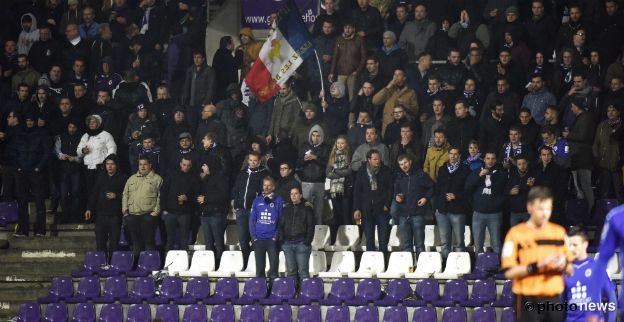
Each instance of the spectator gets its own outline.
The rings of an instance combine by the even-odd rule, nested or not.
[[[18,54],[28,55],[29,51],[34,43],[39,40],[39,32],[37,28],[37,20],[35,16],[31,13],[27,13],[21,16],[20,23],[21,23],[22,31],[20,32],[17,44]]]
[[[74,23],[69,23],[65,28],[65,32],[66,40],[62,46],[62,53],[61,57],[63,70],[70,70],[75,60],[78,58],[87,59],[90,55],[89,46],[86,39],[85,40],[80,37],[78,25]]]
[[[623,21],[624,17],[617,1],[610,0],[604,2],[606,15],[599,21],[597,23],[597,28],[594,41],[596,48],[599,48],[602,61],[608,64],[616,60],[618,55],[618,50],[623,44],[622,39],[624,36]]]
[[[562,121],[564,126],[571,127],[576,117],[575,113],[572,112],[572,106],[575,101],[578,104],[591,115],[590,119],[592,119],[595,124],[600,117],[597,102],[598,98],[592,91],[592,89],[589,85],[585,73],[576,73],[572,75],[573,85],[564,97],[560,101],[559,110],[563,111],[562,116],[563,116]]]
[[[100,67],[99,65],[102,60],[106,57],[112,57],[114,53],[113,52],[112,33],[110,25],[106,23],[103,23],[98,26],[97,31],[97,37],[91,45],[91,50],[89,59],[90,63],[89,69],[89,73],[93,75],[98,73]],[[113,70],[114,65],[110,64],[110,69]]]
[[[239,38],[241,45],[236,49],[237,51],[235,55],[240,55],[238,51],[241,51],[243,56],[241,74],[241,79],[245,78],[252,65],[258,57],[262,46],[262,42],[256,40],[250,27],[242,27],[239,33]]]
[[[514,125],[520,130],[521,136],[521,142],[526,145],[530,147],[537,146],[535,145],[539,142],[538,139],[540,131],[540,127],[534,120],[531,115],[531,111],[527,108],[523,107],[520,111],[518,118],[519,122]]]
[[[329,74],[329,69],[333,59],[333,52],[336,42],[335,27],[336,21],[330,18],[326,18],[320,21],[322,27],[319,33],[317,33],[313,42],[320,60],[318,62],[314,59],[309,59],[306,66],[307,70],[309,94],[314,99],[322,89],[321,82],[323,82],[323,86],[327,87],[330,84],[326,81]],[[315,25],[316,26],[321,18],[321,16],[318,16]],[[330,0],[331,6],[333,6],[333,0]],[[322,77],[319,79],[319,74]]]
[[[394,199],[397,203],[397,212],[399,220],[398,224],[399,234],[402,240],[403,251],[413,252],[415,248],[415,256],[417,257],[424,250],[425,210],[425,205],[432,199],[434,191],[434,183],[428,175],[416,166],[412,166],[412,161],[408,155],[401,155],[398,159],[399,167],[401,171],[398,171],[393,184],[394,186],[393,191]],[[387,250],[382,248],[382,252]]]
[[[392,199],[392,174],[390,169],[381,162],[382,156],[380,152],[374,148],[366,152],[366,164],[357,170],[355,175],[353,204],[354,212],[354,218],[357,221],[361,220],[363,227],[365,236],[375,236],[375,227],[377,227],[378,238],[379,242],[379,248],[375,247],[375,238],[367,238],[367,251],[373,251],[379,249],[380,252],[388,253],[388,245],[390,228],[389,224],[390,218],[389,212]]]
[[[499,152],[497,160],[501,160],[503,168],[511,171],[517,166],[515,157],[522,154],[528,160],[534,160],[534,153],[531,145],[523,144],[522,139],[522,134],[519,128],[513,125],[509,130],[509,141],[504,144]]]
[[[448,140],[451,145],[458,148],[460,155],[468,155],[468,144],[476,138],[479,124],[475,118],[469,114],[469,109],[466,102],[460,100],[455,103],[455,117],[450,120],[447,126]]]
[[[188,132],[183,132],[178,135],[176,145],[173,151],[169,150],[168,156],[163,160],[164,164],[162,167],[166,175],[176,171],[180,161],[183,156],[186,156],[192,160],[194,165],[198,163],[198,153],[192,143],[192,135]]]
[[[557,26],[553,17],[545,13],[544,2],[543,0],[531,0],[531,10],[532,16],[528,19],[525,20],[524,25],[527,31],[528,41],[527,43],[529,47],[535,51],[538,51],[542,53],[552,53],[554,48],[553,38],[554,40],[557,32]]]
[[[148,85],[144,82],[142,82],[133,69],[130,69],[125,72],[123,81],[119,83],[117,87],[113,91],[113,97],[116,108],[120,111],[122,121],[128,119],[130,114],[135,110],[137,105],[142,104],[146,104],[152,102],[151,92]]]
[[[284,200],[289,200],[284,198],[290,198],[290,193],[291,189],[297,187],[301,189],[301,183],[293,168],[291,164],[285,161],[279,164],[279,177],[276,183],[276,188],[275,193],[280,196]]]
[[[393,19],[389,17],[387,20],[387,30],[391,31],[395,34],[397,38],[400,38],[402,32],[405,26],[408,21],[409,9],[407,4],[399,2],[395,7],[395,18]]]
[[[213,57],[212,63],[214,67],[215,75],[215,85],[214,100],[219,101],[225,97],[224,95],[227,85],[234,83],[239,84],[238,71],[242,66],[243,60],[243,55],[241,51],[237,51],[235,55],[232,54],[235,49],[235,45],[231,36],[224,36],[220,39],[219,46]]]
[[[400,136],[390,147],[390,160],[391,168],[396,171],[398,168],[398,157],[401,155],[408,155],[414,166],[419,167],[423,164],[424,156],[424,148],[420,141],[414,137],[412,127],[407,123],[403,123],[400,128]]]
[[[504,77],[499,77],[496,80],[496,90],[487,95],[485,102],[483,105],[484,109],[481,114],[480,123],[483,124],[485,119],[487,119],[490,115],[489,108],[498,101],[502,104],[504,111],[503,116],[507,122],[512,122],[518,114],[520,106],[518,105],[519,99],[516,93],[510,90],[509,81]]]
[[[228,179],[223,171],[219,171],[217,166],[205,164],[201,164],[200,181],[200,187],[196,201],[197,200],[202,229],[207,250],[212,250],[215,254],[215,262],[220,263],[221,256],[225,248],[224,243],[224,234],[227,222],[228,200]]]
[[[526,222],[529,218],[526,208],[527,198],[529,191],[535,184],[536,179],[530,167],[529,158],[522,154],[519,154],[514,157],[515,169],[511,169],[509,172],[509,177],[506,185],[505,192],[509,199],[510,223],[510,228],[522,222]]]
[[[375,88],[373,83],[365,80],[357,94],[351,102],[351,111],[349,117],[349,128],[352,128],[359,115],[360,112],[365,112],[368,118],[367,121],[361,124],[369,123],[377,127],[381,127],[382,109],[379,105],[373,104],[373,100],[376,88]]]
[[[544,80],[542,75],[536,74],[531,77],[531,82],[529,86],[530,92],[523,97],[522,107],[528,108],[531,112],[531,114],[537,124],[541,126],[545,125],[544,114],[547,106],[552,105],[556,105],[556,100],[553,94],[545,88]]]
[[[187,107],[188,111],[189,122],[192,126],[196,123],[199,106],[204,106],[213,102],[216,83],[216,75],[214,69],[205,63],[205,54],[201,51],[197,51],[193,53],[193,65],[187,69],[186,76],[181,97],[181,104]]]
[[[548,60],[545,54],[550,52],[540,51],[539,50],[535,52],[534,57],[533,63],[530,67],[528,71],[533,75],[537,74],[542,75],[543,80],[546,85],[553,89],[552,85],[554,68],[552,64]]]
[[[226,127],[221,121],[216,114],[216,106],[212,104],[207,104],[203,106],[201,113],[201,118],[198,124],[195,132],[196,134],[196,139],[195,146],[201,146],[201,139],[206,133],[211,132],[216,133],[216,142],[224,146],[226,145],[227,136],[226,135]],[[191,129],[193,126],[191,123]]]
[[[63,213],[63,218],[55,218],[56,223],[80,222],[81,217],[80,209],[82,184],[81,186],[82,159],[77,156],[77,148],[82,135],[78,130],[76,123],[74,120],[68,122],[66,132],[56,137],[54,145],[54,155],[60,162],[60,190]]]
[[[365,68],[358,73],[355,85],[355,88],[358,89],[358,95],[352,100],[355,101],[362,95],[369,96],[361,93],[364,88],[364,84],[367,82],[372,85],[373,93],[370,95],[374,95],[378,91],[383,88],[384,85],[387,84],[388,80],[392,78],[392,71],[389,71],[389,75],[385,74],[382,74],[380,59],[380,57],[376,55],[372,55],[366,58],[366,63]],[[357,105],[362,105],[362,103],[358,101]]]
[[[137,151],[137,155],[131,157],[137,160],[141,157],[147,157],[152,165],[152,170],[158,174],[162,173],[160,163],[161,165],[161,151],[160,147],[155,144],[155,139],[149,136],[144,136],[141,141]]]
[[[52,65],[60,60],[60,46],[59,42],[53,39],[51,29],[47,24],[39,28],[39,40],[33,43],[32,46],[28,52],[28,61],[32,62],[32,66],[38,73],[43,74],[47,73],[50,69]]]
[[[415,61],[425,49],[429,40],[436,32],[436,27],[435,23],[427,19],[427,10],[424,4],[418,4],[414,9],[414,15],[415,19],[406,23],[399,39],[399,43],[407,52],[410,61]]]
[[[383,111],[382,132],[385,131],[386,126],[393,121],[392,112],[395,106],[400,106],[404,108],[407,113],[408,119],[414,119],[418,114],[418,104],[415,91],[408,86],[406,82],[406,75],[404,70],[396,69],[394,72],[392,80],[382,89],[375,94],[373,98],[373,105],[384,105]]]
[[[432,57],[431,53],[423,52],[418,58],[415,66],[409,64],[406,70],[408,81],[409,86],[415,90],[419,99],[419,106],[426,106],[420,100],[421,96],[429,92],[427,92],[429,80],[429,76],[434,76],[431,75]],[[431,88],[432,92],[439,88],[435,88]]]
[[[342,23],[344,19],[342,12],[338,10],[338,6],[335,0],[323,0],[321,8],[321,13],[316,18],[313,28],[313,35],[317,36],[321,34],[323,25],[325,21],[330,21],[334,27],[334,31],[333,34],[342,30]]]
[[[552,128],[555,135],[557,137],[561,136],[562,132],[563,132],[564,128],[563,124],[561,124],[559,115],[560,115],[558,107],[554,105],[549,105],[546,109],[544,115],[545,126],[549,126]]]
[[[115,154],[108,155],[104,161],[105,167],[105,171],[99,173],[93,191],[89,196],[85,214],[85,220],[90,220],[95,216],[96,247],[98,251],[104,251],[109,261],[112,255],[118,248],[121,230],[122,218],[122,199],[126,176],[118,170],[118,160]]]
[[[613,195],[620,203],[624,202],[624,189],[622,180],[622,143],[624,140],[624,128],[622,124],[620,107],[615,105],[610,105],[607,109],[607,119],[601,122],[598,126],[593,145],[593,156],[596,161],[600,180],[600,199],[606,199]]]
[[[477,120],[479,119],[482,112],[483,102],[484,102],[483,93],[479,90],[477,90],[477,84],[475,78],[469,76],[464,83],[464,88],[463,92],[460,96],[460,99],[464,101],[468,110],[468,113]],[[471,71],[474,73],[474,70]]]
[[[281,129],[285,129],[288,136],[292,136],[294,132],[297,117],[303,108],[302,104],[296,94],[291,88],[290,84],[288,83],[281,86],[278,96],[275,98],[268,133],[266,140],[269,144],[276,138],[278,133]]]
[[[165,8],[155,0],[141,0],[139,4],[139,13],[142,17],[138,26],[145,38],[145,46],[148,51],[155,50],[160,52],[163,48],[163,44],[166,43],[168,34],[168,26]]]
[[[131,171],[134,172],[137,168],[137,156],[141,147],[142,142],[144,137],[150,137],[157,141],[160,136],[157,123],[156,116],[150,113],[147,109],[146,104],[138,104],[136,108],[136,112],[131,114],[124,133],[124,141],[129,147],[129,162]]]
[[[567,93],[569,92],[572,87],[573,83],[573,73],[575,66],[573,62],[574,52],[569,48],[565,48],[561,50],[559,57],[561,57],[559,66],[557,66],[553,73],[552,87],[553,91],[557,98],[561,98]]]
[[[302,144],[299,150],[299,156],[297,162],[298,175],[301,180],[304,197],[314,205],[316,224],[323,224],[324,196],[325,169],[329,153],[329,148],[325,142],[325,137],[324,130],[318,125],[313,125],[308,132],[308,141]]]
[[[247,107],[241,102],[242,96],[240,90],[237,84],[229,84],[226,93],[227,98],[217,104],[217,115],[219,116],[226,128],[227,137],[225,146],[229,148],[234,159],[241,158],[246,151],[243,148],[247,140],[248,132],[248,112]]]
[[[274,194],[275,184],[274,179],[268,176],[263,178],[262,185],[262,195],[259,195],[254,199],[249,218],[249,230],[253,243],[256,265],[256,277],[265,277],[266,261],[267,253],[270,266],[268,271],[269,285],[271,285],[273,279],[277,277],[278,265],[279,258],[278,253],[277,244],[279,229],[278,225],[283,213],[284,202],[280,196]]]
[[[434,134],[436,130],[441,130],[446,131],[451,121],[451,117],[445,113],[445,103],[441,99],[437,98],[432,101],[433,114],[423,122],[422,135],[422,141],[423,145],[428,147],[433,145],[434,138],[433,134]]]
[[[331,199],[333,214],[332,228],[334,233],[331,235],[335,236],[335,233],[340,225],[353,225],[353,218],[351,214],[352,180],[352,174],[350,165],[351,161],[351,152],[350,147],[345,136],[341,134],[336,140],[330,152],[327,163],[326,176],[330,181],[329,194]]]
[[[148,109],[156,116],[158,125],[159,133],[164,134],[165,128],[171,124],[175,123],[174,117],[174,113],[179,109],[184,113],[183,109],[176,105],[170,95],[169,88],[165,85],[159,85],[156,90],[157,96],[155,101],[148,105]]]
[[[556,216],[553,221],[558,222],[562,222],[562,215],[566,198],[567,187],[560,183],[569,181],[569,175],[567,175],[565,170],[555,162],[554,163],[553,149],[545,145],[539,148],[539,160],[537,166],[535,167],[536,181],[536,185],[546,187],[552,191],[553,197],[553,211]]]
[[[305,200],[302,196],[301,189],[297,187],[293,187],[290,191],[290,202],[285,204],[283,213],[279,220],[279,232],[278,234],[286,260],[287,276],[295,279],[298,290],[304,278],[309,278],[309,260],[311,252],[311,243],[313,239],[315,231],[315,220],[312,205]]]
[[[321,105],[323,109],[322,114],[327,126],[329,138],[332,140],[339,135],[346,134],[347,130],[347,126],[350,109],[349,101],[346,97],[346,91],[345,84],[340,82],[333,82],[330,87],[330,94],[327,98],[323,92],[324,99],[321,100]]]
[[[423,168],[424,172],[428,174],[435,183],[437,180],[439,168],[448,161],[448,153],[450,146],[447,140],[445,131],[441,129],[435,129],[433,137],[433,144],[428,147],[425,157]]]
[[[118,119],[118,113],[112,107],[110,101],[111,101],[110,92],[104,90],[100,90],[97,92],[96,103],[91,109],[88,113],[92,115],[99,115],[102,119],[102,128],[109,133],[115,138],[119,139],[121,136],[121,125]]]
[[[79,26],[80,38],[87,40],[92,40],[96,37],[98,30],[99,24],[94,20],[95,16],[94,9],[91,7],[85,7],[82,11],[82,22]]]
[[[525,73],[519,64],[519,63],[513,60],[511,54],[511,50],[504,46],[500,51],[498,57],[499,59],[491,64],[489,69],[488,76],[491,84],[487,84],[492,90],[495,84],[498,88],[498,84],[494,81],[502,77],[506,78],[509,86],[513,92],[520,92],[526,83],[525,80]]]
[[[366,44],[366,40],[361,36],[355,33],[356,29],[355,23],[351,21],[345,21],[343,25],[344,32],[337,38],[332,57],[332,62],[329,71],[328,81],[332,82],[336,80],[346,84],[349,100],[352,100],[354,95],[356,76],[364,67],[367,55]]]
[[[86,133],[83,135],[77,148],[77,156],[82,159],[85,166],[85,182],[89,196],[94,186],[99,170],[103,162],[108,155],[117,153],[117,146],[112,136],[107,132],[102,129],[102,118],[98,115],[92,115],[86,118]]]
[[[408,56],[405,50],[397,45],[397,36],[391,31],[385,31],[383,34],[383,45],[379,54],[380,56],[380,65],[382,73],[382,78],[386,84],[386,82],[393,77],[393,72],[398,69],[406,70],[408,63]],[[377,88],[381,88],[382,84],[381,85]]]
[[[378,8],[370,6],[369,0],[357,0],[358,7],[354,9],[351,15],[354,22],[354,25],[357,35],[365,39],[367,49],[370,51],[376,51],[381,44],[381,38],[384,27],[384,22]]]
[[[482,150],[495,150],[502,146],[504,137],[508,130],[509,125],[505,118],[505,110],[504,103],[500,101],[496,101],[491,105],[489,105],[490,113],[487,117],[486,115],[481,123],[479,131],[479,142]]]
[[[375,149],[380,156],[383,164],[390,164],[389,153],[388,148],[382,143],[378,139],[377,129],[373,127],[368,127],[370,128],[366,128],[365,137],[365,143],[357,147],[353,154],[351,164],[351,168],[355,173],[363,166],[366,161],[367,156],[369,151]]]
[[[461,89],[469,75],[469,71],[468,70],[461,60],[461,54],[459,50],[455,48],[449,50],[446,64],[439,68],[439,75],[442,81],[442,85],[441,89],[448,92],[452,97],[456,96],[456,93]]]
[[[369,113],[366,109],[361,111],[359,111],[356,124],[354,126],[350,127],[347,133],[348,140],[349,146],[359,146],[366,142],[365,135],[366,137],[366,129],[374,125],[370,119]]]
[[[471,48],[469,51],[468,58],[465,62],[465,65],[472,75],[468,78],[464,84],[464,99],[469,101],[476,100],[475,104],[468,104],[474,107],[472,110],[474,110],[477,117],[481,114],[481,110],[484,99],[483,98],[482,88],[486,83],[487,65],[484,59],[482,51],[480,48]],[[472,91],[476,91],[476,96],[470,95]],[[468,87],[468,81],[472,81],[471,87]],[[477,84],[478,83],[480,90],[476,90]]]
[[[273,108],[274,108],[274,100],[270,100],[263,102],[252,96],[249,101],[248,107],[249,119],[249,124],[248,124],[250,136],[255,136],[263,138],[263,139],[267,137],[271,120]]]
[[[167,234],[167,240],[165,248],[167,251],[177,249],[186,250],[188,247],[188,240],[192,218],[195,214],[196,209],[195,202],[199,193],[199,181],[196,172],[191,171],[192,165],[192,160],[187,157],[183,157],[180,161],[178,171],[169,175],[164,180],[160,191],[161,197],[160,201],[162,212]]]
[[[132,241],[132,251],[135,259],[137,259],[141,251],[150,250],[155,250],[155,232],[159,222],[159,216],[161,211],[160,200],[160,191],[163,181],[161,177],[152,170],[149,158],[143,157],[138,160],[138,172],[130,177],[127,181],[123,190],[122,207],[123,219],[128,230]]]
[[[28,58],[27,54],[20,54],[17,58],[17,69],[14,73],[12,77],[12,88],[11,86],[12,91],[16,91],[19,84],[26,84],[30,88],[35,88],[40,77],[40,74],[31,67]]]
[[[62,73],[61,66],[57,64],[52,64],[47,74],[42,75],[38,82],[39,85],[48,87],[51,101],[55,104],[59,103],[61,97],[67,95],[65,85],[62,78]]]
[[[101,90],[109,91],[107,92],[111,93],[122,80],[121,76],[113,71],[113,62],[111,56],[107,56],[102,58],[99,64],[98,69],[94,78],[93,91],[96,93]]]
[[[569,148],[568,141],[564,138],[559,137],[555,132],[555,130],[551,125],[547,125],[542,128],[541,132],[542,142],[542,146],[546,146],[551,148],[554,160],[555,164],[556,163],[563,168],[569,169],[570,165],[569,154]]]
[[[466,215],[470,209],[469,200],[469,196],[464,191],[464,184],[470,173],[470,168],[465,164],[461,162],[461,156],[459,148],[455,147],[451,147],[448,152],[448,162],[439,168],[437,182],[434,187],[434,192],[433,196],[434,200],[435,216],[436,222],[439,229],[442,249],[442,257],[446,259],[450,251],[465,251],[464,234],[466,219]]]
[[[455,39],[453,39],[449,36],[450,20],[448,17],[444,17],[440,22],[439,26],[435,33],[429,40],[427,44],[426,51],[432,53],[432,55],[435,60],[442,60],[446,59],[449,52],[455,45]]]
[[[559,29],[556,41],[556,50],[560,50],[565,47],[571,47],[573,44],[573,36],[578,30],[582,29],[588,31],[588,24],[584,22],[582,18],[583,14],[580,4],[575,3],[568,6],[569,14],[569,18],[568,22],[562,24]]]
[[[403,124],[406,124],[410,123],[406,116],[405,109],[401,106],[395,106],[392,115],[394,120],[389,124],[387,126],[384,133],[383,140],[384,144],[388,145],[388,146],[400,139],[400,130]]]
[[[450,100],[448,93],[441,88],[439,76],[435,75],[428,76],[427,84],[427,88],[423,94],[419,95],[418,104],[423,109],[420,111],[419,119],[422,124],[433,115],[433,101],[437,99],[438,100],[442,101],[444,106],[446,106]]]
[[[496,152],[486,152],[484,160],[484,167],[473,171],[468,177],[465,184],[465,189],[467,194],[471,195],[473,208],[472,231],[474,238],[475,252],[480,253],[484,251],[483,244],[485,235],[485,228],[487,227],[490,235],[490,239],[493,251],[500,254],[501,250],[501,243],[500,238],[503,206],[505,201],[506,172],[497,167]]]

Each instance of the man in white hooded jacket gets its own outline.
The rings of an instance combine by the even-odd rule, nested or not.
[[[87,129],[85,134],[83,135],[77,148],[77,153],[78,157],[83,159],[83,163],[85,166],[85,176],[87,192],[90,193],[98,173],[100,170],[100,166],[108,155],[112,154],[116,154],[117,150],[116,144],[111,134],[102,129],[102,118],[98,115],[91,115],[86,118],[86,123]]]

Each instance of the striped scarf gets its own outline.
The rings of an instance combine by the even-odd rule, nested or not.
[[[344,187],[346,179],[345,177],[335,179],[331,179],[330,184],[330,193],[332,198],[334,198],[338,195],[341,195],[345,193],[345,187]],[[336,151],[334,163],[334,169],[344,169],[348,167],[347,158],[343,151],[337,150]]]

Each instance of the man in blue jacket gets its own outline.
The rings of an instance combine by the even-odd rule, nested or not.
[[[427,173],[412,165],[412,159],[407,155],[402,155],[398,157],[398,163],[401,171],[398,172],[394,181],[394,198],[398,205],[397,209],[399,217],[399,235],[402,240],[403,247],[402,251],[407,251],[412,252],[415,245],[416,258],[424,250],[425,212],[425,206],[429,200],[433,197],[434,183]]]
[[[484,251],[483,249],[485,228],[487,227],[490,235],[491,244],[494,251],[500,254],[501,248],[501,228],[502,212],[505,199],[505,189],[507,172],[497,166],[496,153],[492,151],[485,154],[484,163],[483,167],[472,172],[468,177],[466,181],[465,188],[467,194],[472,194],[473,208],[472,230],[474,238],[475,252],[480,253]]]
[[[268,275],[270,280],[277,277],[278,263],[279,261],[277,244],[279,219],[283,211],[283,199],[274,193],[275,187],[275,182],[272,177],[268,176],[263,178],[262,189],[262,195],[257,196],[254,200],[251,209],[249,220],[249,229],[253,244],[255,254],[256,266],[256,277],[265,277],[266,255],[268,253],[270,267]]]

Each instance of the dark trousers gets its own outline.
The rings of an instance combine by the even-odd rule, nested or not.
[[[375,243],[375,228],[377,228],[379,243],[379,251],[384,253],[388,253],[388,246],[390,231],[391,228],[389,222],[391,217],[388,212],[384,212],[379,214],[373,215],[363,215],[361,220],[365,236],[366,234],[366,251],[372,251],[376,250]]]
[[[2,201],[12,201],[16,200],[17,196],[16,179],[17,181],[17,171],[15,167],[2,167]]]
[[[548,297],[528,296],[524,296],[516,295],[516,321],[521,322],[557,322],[564,321],[564,310],[558,311],[554,309],[555,305],[561,303],[559,296]],[[540,306],[545,306],[541,308]]]
[[[189,234],[190,228],[191,214],[175,213],[167,213],[163,218],[166,230],[167,236],[166,247],[166,251],[175,249],[186,250],[188,249]]]
[[[100,170],[96,168],[97,169],[91,169],[85,168],[85,180],[86,190],[85,188],[86,198],[90,196],[96,181],[98,173],[100,172]]]
[[[125,223],[131,237],[132,243],[132,249],[135,260],[137,259],[141,251],[148,250],[155,250],[155,232],[157,225],[159,225],[159,216],[151,216],[150,214],[134,215],[131,214],[124,217]]]
[[[204,241],[206,250],[211,250],[214,252],[217,265],[221,264],[220,263],[221,256],[224,250],[224,235],[226,227],[226,215],[222,214],[214,214],[209,216],[201,216],[201,225],[204,237]]]
[[[622,174],[621,168],[617,171],[610,171],[603,168],[599,168],[600,196],[601,199],[607,199],[613,196],[617,199],[619,203],[624,203],[624,190]]]
[[[339,226],[344,225],[353,225],[354,221],[351,209],[350,201],[348,197],[343,195],[337,195],[331,198],[333,209],[333,224],[331,230],[332,242],[335,241],[336,236],[337,232]]]
[[[109,259],[114,251],[118,250],[121,228],[121,216],[114,216],[98,215],[96,217],[95,224],[96,246],[98,251],[104,251]]]
[[[22,170],[17,172],[17,187],[19,222],[19,233],[26,235],[29,233],[29,209],[28,205],[31,194],[34,198],[36,209],[36,222],[34,228],[36,234],[45,234],[46,230],[46,212],[44,200],[44,186],[45,182],[43,174],[40,172]]]
[[[266,265],[266,256],[268,253],[270,267],[268,273],[268,278],[273,279],[277,277],[279,260],[277,246],[277,242],[273,240],[256,240],[254,243],[254,251],[256,263],[256,277],[266,277],[265,271]]]
[[[237,231],[238,235],[240,248],[242,252],[243,257],[245,266],[246,267],[248,260],[249,255],[251,251],[250,244],[251,238],[249,230],[249,224],[250,210],[242,209],[236,209],[235,211],[237,227]]]
[[[64,219],[73,222],[83,222],[84,218],[80,208],[81,180],[81,173],[77,171],[75,172],[61,173],[61,179],[60,192],[62,207],[64,214]]]

